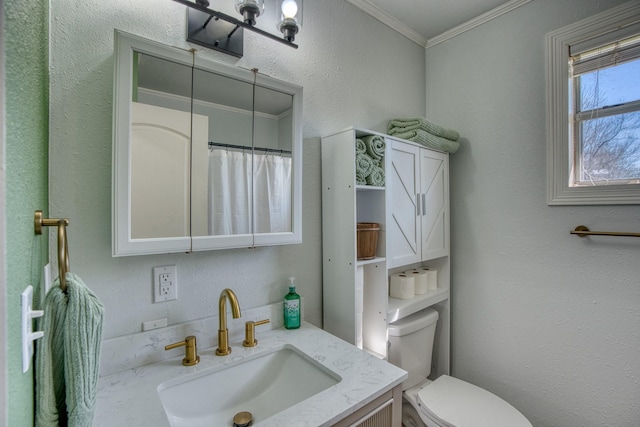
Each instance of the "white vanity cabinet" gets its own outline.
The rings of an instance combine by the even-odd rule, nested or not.
[[[449,220],[449,155],[414,143],[365,129],[350,128],[322,137],[323,299],[323,325],[325,330],[381,358],[387,357],[387,324],[428,307],[436,309],[440,316],[436,332],[432,374],[434,378],[449,371],[450,299]],[[386,147],[382,164],[385,171],[385,187],[376,187],[356,185],[355,174],[355,140],[368,135],[379,135],[385,139]],[[389,296],[389,275],[422,266],[438,270],[438,288],[409,299],[397,299]],[[376,222],[380,227],[376,257],[370,260],[357,260],[357,222]]]

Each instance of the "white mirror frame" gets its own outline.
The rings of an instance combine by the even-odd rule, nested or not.
[[[171,253],[290,244],[302,243],[302,87],[259,74],[255,75],[250,71],[214,62],[210,60],[193,56],[191,52],[168,46],[120,31],[115,29],[114,68],[113,152],[112,183],[112,256],[123,256]],[[133,51],[167,59],[191,67],[208,70],[242,80],[262,86],[293,95],[292,155],[292,232],[260,233],[251,235],[203,236],[195,236],[131,239],[130,172],[130,138],[131,98],[133,79]]]

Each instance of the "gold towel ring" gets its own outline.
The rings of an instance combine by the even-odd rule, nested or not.
[[[69,220],[66,218],[57,219],[49,218],[43,218],[43,212],[40,210],[36,210],[34,216],[34,223],[35,235],[42,235],[42,228],[48,226],[57,226],[58,230],[58,263],[60,287],[64,293],[67,291],[66,274],[70,270],[69,263],[69,255],[67,239],[66,228],[69,224]]]

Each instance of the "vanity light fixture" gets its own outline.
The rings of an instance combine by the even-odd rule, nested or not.
[[[265,12],[265,0],[232,0],[235,4],[235,9],[242,17],[242,21],[210,7],[210,0],[177,0],[173,0],[188,7],[187,41],[194,43],[238,57],[243,57],[243,30],[246,29],[294,48],[299,47],[293,42],[302,22],[302,0],[267,0],[267,4],[272,1],[274,9],[277,3],[276,28],[283,33],[283,38],[255,26],[257,21]],[[212,0],[222,2],[231,0]]]

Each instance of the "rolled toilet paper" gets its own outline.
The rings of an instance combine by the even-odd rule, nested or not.
[[[427,276],[428,290],[436,290],[438,286],[437,287],[438,282],[437,277],[437,270],[432,268],[426,267],[421,267],[420,270],[427,272]]]
[[[390,296],[394,298],[403,299],[408,299],[414,297],[415,293],[415,281],[413,276],[408,275],[404,273],[395,273],[390,276]]]
[[[406,274],[414,277],[414,291],[416,295],[425,294],[428,290],[428,271],[419,269],[410,270],[403,272]]]

